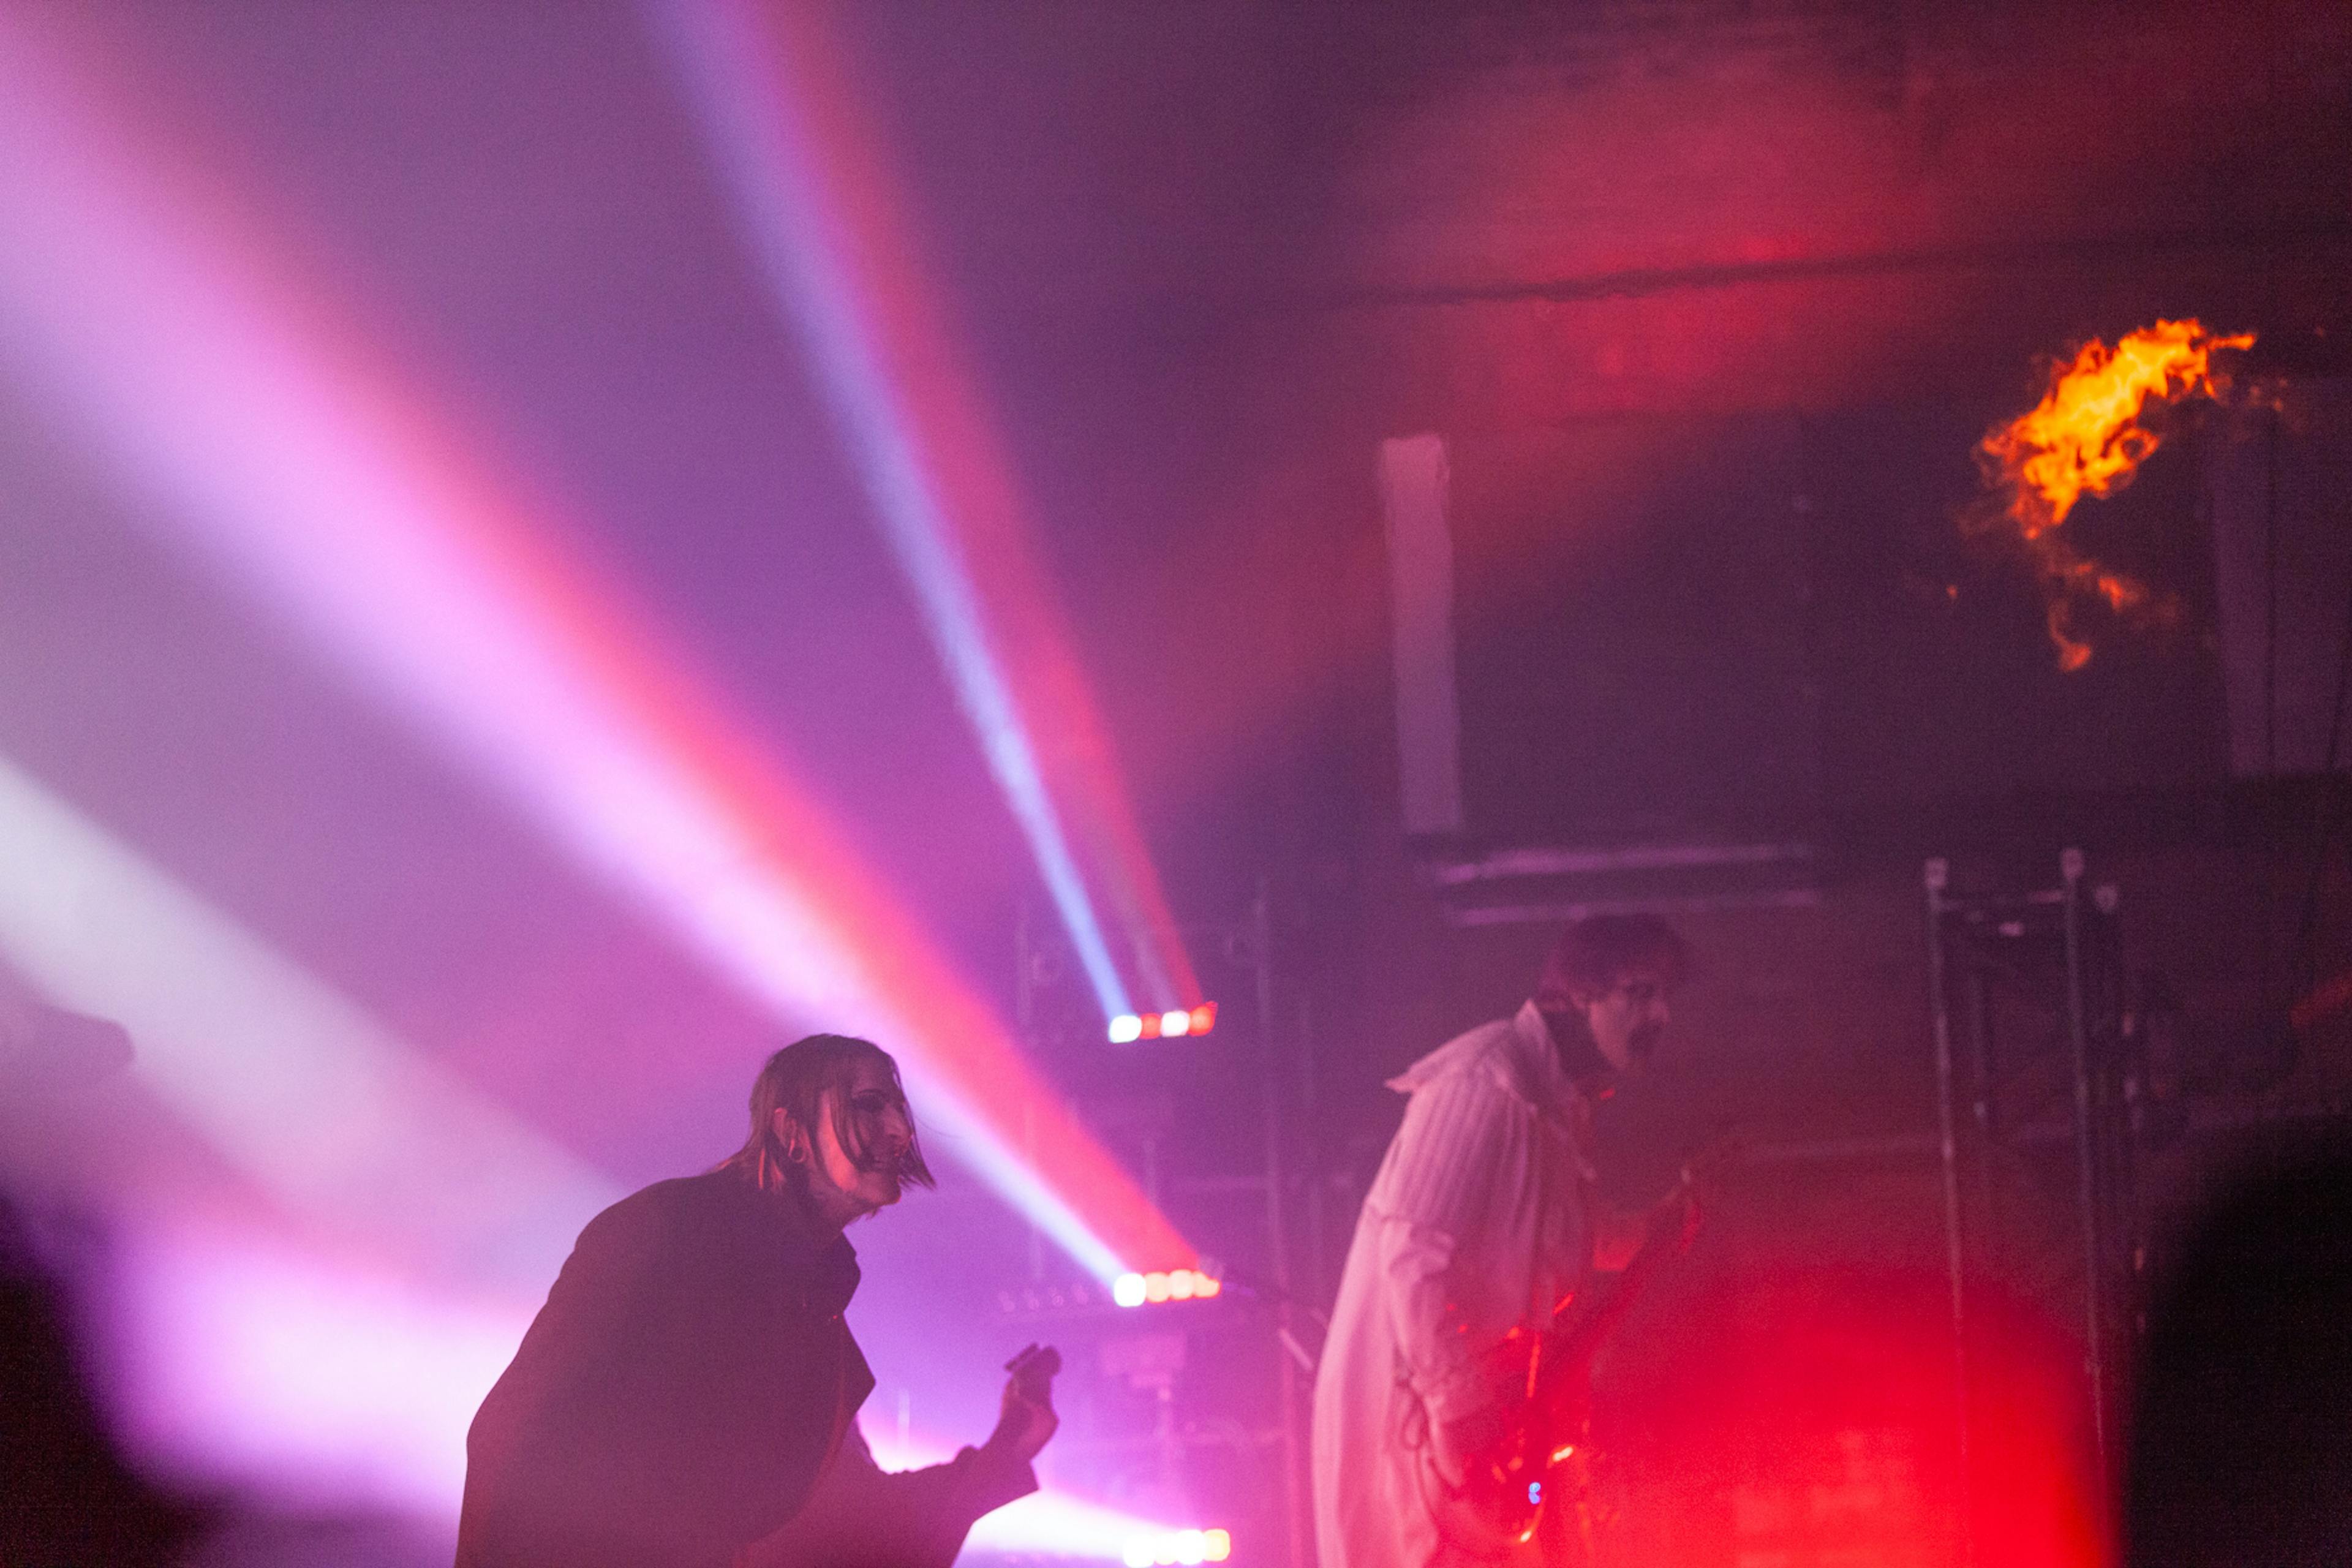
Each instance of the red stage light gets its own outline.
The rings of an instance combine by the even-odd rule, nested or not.
[[[1222,1281],[1199,1269],[1177,1269],[1149,1274],[1129,1273],[1118,1278],[1112,1285],[1112,1299],[1118,1306],[1129,1308],[1175,1301],[1209,1300],[1221,1294]]]
[[[1213,1030],[1218,1006],[1212,1001],[1189,1009],[1171,1009],[1164,1012],[1138,1015],[1121,1014],[1108,1019],[1107,1037],[1112,1044],[1128,1044],[1142,1038],[1165,1038],[1205,1035]]]

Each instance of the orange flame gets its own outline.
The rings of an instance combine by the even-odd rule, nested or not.
[[[2063,670],[2077,670],[2090,660],[2093,647],[2072,632],[2074,606],[2095,600],[2115,615],[2163,623],[2178,614],[2178,601],[2127,574],[2109,570],[2069,544],[2057,532],[2083,496],[2106,497],[2128,483],[2142,462],[2161,445],[2161,436],[2138,421],[2147,404],[2168,405],[2192,395],[2221,395],[2209,363],[2212,351],[2251,347],[2254,334],[2215,337],[2198,321],[2163,321],[2125,336],[2112,350],[2096,339],[2082,346],[2071,365],[2053,367],[2050,387],[2035,408],[1988,434],[1977,448],[1979,465],[1999,505],[1977,509],[1967,521],[1970,532],[2012,535],[2030,558],[2044,587],[2048,626]]]

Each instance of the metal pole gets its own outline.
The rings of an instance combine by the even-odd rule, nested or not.
[[[1970,962],[1966,971],[1967,1026],[1972,1079],[1971,1092],[1976,1207],[1974,1219],[1979,1230],[1979,1262],[1986,1262],[2000,1234],[1991,1156],[2000,1122],[1996,1103],[1995,1046],[1990,990],[1981,963]]]
[[[2105,1342],[2104,1229],[2099,1214],[2092,1075],[2084,991],[2082,890],[2085,859],[2078,847],[2062,851],[2067,1024],[2073,1055],[2078,1175],[2085,1276],[2085,1366],[2090,1386],[2094,1441],[2103,1513],[2108,1468],[2108,1446]]]
[[[1271,923],[1269,891],[1262,879],[1251,910],[1251,939],[1262,1058],[1263,1100],[1270,1278],[1286,1300],[1290,1284],[1283,1187],[1284,1172],[1280,1074],[1277,1069],[1270,962]]]
[[[1283,1473],[1282,1494],[1290,1568],[1305,1568],[1311,1560],[1304,1523],[1299,1478],[1305,1458],[1297,1373],[1287,1347],[1294,1342],[1291,1269],[1286,1237],[1281,1082],[1273,1005],[1271,904],[1269,885],[1261,878],[1252,910],[1252,942],[1262,1065],[1269,1277],[1275,1288]]]
[[[1308,1131],[1304,1177],[1307,1254],[1304,1283],[1314,1303],[1327,1300],[1326,1260],[1328,1255],[1324,1187],[1327,1159],[1319,1112],[1319,1086],[1316,1066],[1317,1033],[1310,1004],[1301,988],[1294,1043],[1298,1058],[1299,1097],[1297,1123]]]
[[[1943,948],[1946,892],[1949,879],[1948,861],[1937,857],[1926,861],[1923,877],[1927,907],[1927,954],[1938,1100],[1938,1127],[1953,1342],[1956,1431],[1960,1493],[1960,1531],[1963,1565],[1974,1565],[1974,1543],[1969,1361],[1966,1327],[1964,1257],[1951,1036]]]
[[[2124,1273],[2118,1310],[2109,1318],[2120,1333],[2119,1375],[2111,1404],[2128,1408],[2131,1396],[2131,1371],[2145,1329],[2147,1239],[2144,1207],[2140,1196],[2138,1114],[2147,1091],[2145,1066],[2110,1060],[2104,1079],[2108,1141],[2110,1144],[2108,1208],[2113,1217],[2109,1254],[2123,1260]],[[2116,1047],[2124,1045],[2125,981],[2126,969],[2118,917],[2120,891],[2113,883],[2095,888],[2092,901],[2100,917],[2100,952],[2112,992],[2102,1007],[2116,1031]]]

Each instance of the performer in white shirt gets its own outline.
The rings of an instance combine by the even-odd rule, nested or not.
[[[1317,1380],[1312,1447],[1319,1568],[1458,1568],[1512,1560],[1512,1542],[1471,1502],[1465,1468],[1502,1436],[1510,1389],[1495,1348],[1512,1329],[1540,1329],[1562,1297],[1580,1287],[1596,1262],[1621,1263],[1639,1228],[1602,1219],[1592,1192],[1591,1126],[1593,1101],[1615,1078],[1638,1072],[1667,1026],[1669,995],[1685,968],[1688,948],[1671,926],[1651,915],[1597,915],[1572,925],[1551,952],[1536,995],[1513,1017],[1477,1027],[1438,1048],[1389,1084],[1411,1100],[1367,1198],[1351,1244]]]

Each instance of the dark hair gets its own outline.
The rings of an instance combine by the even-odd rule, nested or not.
[[[852,1069],[860,1060],[876,1060],[883,1066],[903,1109],[907,1102],[895,1058],[868,1040],[821,1033],[803,1037],[772,1053],[755,1079],[750,1096],[751,1124],[746,1142],[719,1168],[734,1170],[761,1188],[805,1194],[807,1170],[793,1159],[774,1131],[775,1113],[781,1110],[814,1140],[825,1090],[845,1090]],[[885,1157],[868,1149],[854,1126],[845,1092],[836,1095],[831,1124],[845,1153],[861,1171],[877,1169]],[[921,1152],[908,1109],[909,1143],[896,1165],[899,1180],[929,1188],[937,1184]]]
[[[1554,1009],[1570,1006],[1576,995],[1597,996],[1634,977],[1650,978],[1667,989],[1679,984],[1690,966],[1689,944],[1663,918],[1649,914],[1608,913],[1589,916],[1570,924],[1548,956],[1535,997],[1539,1005]]]

